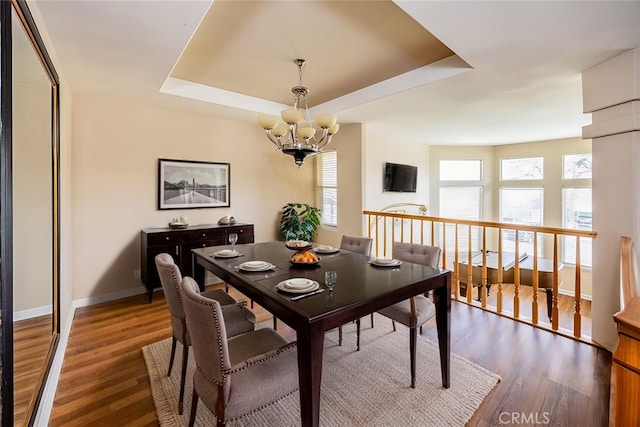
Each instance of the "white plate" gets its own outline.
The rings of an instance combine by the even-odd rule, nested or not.
[[[292,278],[294,279],[290,279],[283,281],[284,285],[282,286],[288,289],[296,289],[296,290],[309,288],[309,287],[313,285],[314,281],[304,278]]]
[[[266,267],[266,266],[270,264],[264,261],[247,261],[242,264],[243,268],[252,269],[258,269]]]
[[[238,266],[241,270],[246,271],[257,272],[266,271],[276,267],[272,264],[264,261],[249,261],[242,263]]]
[[[395,259],[375,259],[371,261],[372,265],[387,267],[397,266],[403,263],[399,260]]]
[[[224,258],[232,258],[236,257],[240,255],[236,250],[226,249],[225,250],[221,250],[214,253],[213,255],[217,257]]]
[[[318,253],[325,254],[329,254],[334,253],[339,251],[340,249],[335,247],[329,246],[319,245],[315,247],[314,246],[314,251]]]
[[[287,288],[285,285],[286,280],[277,284],[275,287],[281,291],[288,293],[305,293],[313,291],[319,288],[319,283],[315,281],[312,281],[312,283],[308,288],[296,289]]]

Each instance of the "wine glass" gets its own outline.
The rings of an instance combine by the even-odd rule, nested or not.
[[[238,234],[236,233],[230,233],[228,237],[229,241],[231,245],[235,245],[238,240]]]
[[[325,274],[325,284],[330,291],[332,291],[337,281],[337,272],[335,271],[326,271]]]

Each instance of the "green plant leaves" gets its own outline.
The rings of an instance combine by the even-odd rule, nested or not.
[[[282,213],[280,225],[280,232],[282,237],[286,240],[301,240],[312,241],[320,224],[320,209],[303,203],[289,203],[282,208]]]

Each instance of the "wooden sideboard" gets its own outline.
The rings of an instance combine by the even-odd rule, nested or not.
[[[155,256],[160,253],[167,253],[171,255],[184,276],[192,276],[192,262],[191,249],[227,244],[229,234],[238,233],[238,244],[254,243],[254,224],[243,224],[237,223],[232,225],[195,225],[182,229],[160,228],[146,228],[141,231],[141,279],[147,290],[149,302],[151,303],[154,289],[161,286],[155,263]]]

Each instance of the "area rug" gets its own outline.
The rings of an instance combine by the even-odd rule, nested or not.
[[[363,328],[361,336],[361,351],[355,351],[355,330],[345,325],[343,345],[337,346],[337,332],[331,331],[325,335],[320,415],[320,425],[332,427],[359,426],[465,426],[484,399],[500,380],[499,376],[486,370],[455,354],[451,354],[451,388],[442,388],[438,347],[425,339],[418,339],[417,372],[417,385],[415,389],[410,388],[408,329],[401,326],[393,333],[389,319],[377,318],[375,328]],[[178,347],[171,377],[166,377],[172,340],[168,339],[146,346],[142,349],[149,375],[154,403],[161,426],[186,426],[188,422],[192,388],[192,377],[195,364],[190,351],[183,415],[177,415],[177,405],[182,349]],[[297,392],[266,408],[226,425],[235,426],[300,426],[299,397]],[[215,426],[215,418],[201,402],[198,407],[196,426]],[[259,327],[268,327],[272,322],[264,322]]]

